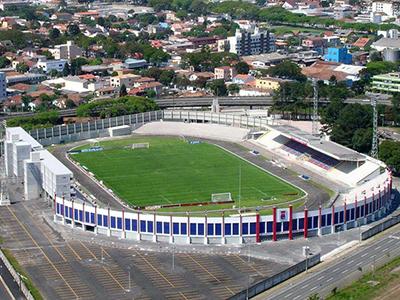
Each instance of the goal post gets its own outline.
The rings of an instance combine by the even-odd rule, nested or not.
[[[148,143],[134,143],[133,145],[132,143],[131,149],[145,149],[149,148],[150,144]]]
[[[213,193],[211,196],[211,201],[214,202],[228,202],[232,201],[231,193],[229,192],[225,193]]]

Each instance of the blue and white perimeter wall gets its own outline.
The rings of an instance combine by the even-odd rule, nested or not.
[[[101,234],[123,238],[139,240],[164,241],[174,243],[204,243],[223,244],[242,243],[246,241],[260,242],[262,240],[292,239],[296,236],[305,236],[328,234],[340,230],[344,230],[373,221],[383,216],[391,205],[392,181],[390,171],[386,170],[375,178],[364,192],[362,198],[348,199],[347,204],[309,211],[305,209],[301,212],[294,213],[291,206],[285,209],[272,208],[272,215],[262,215],[258,212],[216,217],[193,215],[188,214],[183,216],[160,214],[141,211],[135,211],[113,210],[76,202],[51,194],[54,204],[54,218],[57,222]],[[43,133],[35,132],[30,134],[41,142],[56,138],[64,141],[77,140],[104,134],[101,130],[106,128],[128,124],[134,127],[138,124],[161,119],[171,119],[177,121],[190,121],[197,118],[197,122],[206,122],[247,128],[268,126],[268,120],[249,117],[231,116],[219,114],[200,113],[193,117],[185,113],[174,115],[170,112],[152,112],[98,121],[91,123],[74,125],[72,130],[67,126],[61,126],[50,129],[45,129]]]

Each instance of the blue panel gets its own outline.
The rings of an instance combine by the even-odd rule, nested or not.
[[[297,219],[293,219],[292,226],[292,230],[297,230],[298,226],[297,228],[298,225],[297,222],[298,224]]]
[[[276,230],[278,233],[281,232],[281,228],[282,226],[281,222],[277,222],[276,225]]]
[[[232,233],[232,224],[228,223],[225,223],[225,235],[231,235]]]
[[[267,222],[260,222],[260,233],[266,233],[266,227],[265,229],[266,223]]]
[[[198,235],[200,236],[204,236],[204,225],[203,223],[199,223],[198,226]]]
[[[64,207],[61,203],[60,207],[61,209],[60,208],[61,214],[62,215],[64,215]]]
[[[195,223],[190,223],[190,235],[197,235],[197,224]]]
[[[250,223],[250,234],[256,234],[256,224],[257,223],[254,222]]]
[[[301,230],[304,229],[304,218],[300,218],[299,221],[299,228],[297,229]]]
[[[103,222],[101,221],[103,220],[102,215],[98,214],[97,217],[97,224],[100,226],[102,226]]]
[[[65,207],[65,217],[69,217],[69,208],[67,207]]]
[[[72,213],[72,207],[69,207],[69,216],[71,219],[73,214]]]
[[[130,231],[131,229],[131,219],[125,218],[125,230]]]
[[[132,219],[132,230],[136,232],[138,231],[138,223],[136,219]]]
[[[327,220],[326,215],[322,215],[321,224],[322,227],[325,227],[327,225],[326,222],[327,221],[326,218]]]
[[[173,234],[179,235],[180,234],[179,229],[179,223],[175,222],[173,224]]]
[[[111,216],[111,228],[116,228],[116,218],[113,216]]]
[[[339,223],[343,223],[344,221],[344,211],[340,211],[339,216]]]
[[[152,233],[154,232],[153,227],[153,221],[147,221],[147,232]]]
[[[349,221],[350,219],[350,210],[348,209],[347,208],[345,214],[346,212],[346,221]]]
[[[81,210],[79,210],[79,221],[83,221],[83,211]]]
[[[363,205],[360,209],[360,217],[364,217],[364,207]]]
[[[355,218],[355,209],[353,208],[351,209],[350,210],[350,216],[349,220],[354,220]]]
[[[169,222],[164,222],[164,234],[170,234],[170,226]]]
[[[90,223],[94,224],[95,222],[95,214],[94,213],[90,213]]]
[[[273,231],[273,222],[267,222],[267,233],[272,233]]]
[[[74,209],[74,220],[78,220],[78,210]]]
[[[222,225],[220,223],[216,223],[215,226],[215,235],[217,236],[221,236],[222,232]]]
[[[233,234],[231,235],[239,235],[239,223],[235,223],[231,224],[233,225]]]
[[[57,214],[60,214],[60,204],[58,203],[56,203],[56,210]]]
[[[356,209],[355,215],[356,214],[355,218],[358,219],[360,216],[360,208],[359,205]]]
[[[122,229],[122,218],[121,217],[117,217],[117,229]]]
[[[308,217],[307,220],[307,225],[308,229],[309,229],[313,228],[312,217]]]
[[[142,232],[146,232],[146,221],[142,220],[140,220],[140,231]]]
[[[242,223],[242,233],[243,235],[247,235],[248,233],[248,223]]]
[[[162,228],[162,222],[158,221],[156,223],[156,231],[158,234],[162,234],[163,233]]]
[[[90,217],[90,216],[89,212],[85,212],[85,221],[89,223]]]
[[[187,235],[187,223],[181,223],[181,229],[180,227],[181,231],[182,236],[183,235]]]
[[[207,235],[209,236],[213,236],[214,234],[214,225],[212,222],[211,224],[207,224]]]
[[[335,212],[334,217],[334,224],[338,224],[339,222],[339,213],[337,212]]]
[[[289,229],[289,222],[283,222],[283,231],[288,231]]]
[[[107,215],[103,215],[103,225],[104,227],[108,227],[108,216]]]
[[[332,224],[332,214],[331,213],[327,215],[327,221],[326,226],[331,226]]]
[[[313,219],[313,228],[318,228],[318,219],[319,217],[318,216],[314,216]]]

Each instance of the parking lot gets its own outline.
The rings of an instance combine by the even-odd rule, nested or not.
[[[225,299],[246,288],[253,283],[287,268],[289,266],[265,260],[260,260],[232,253],[223,255],[192,253],[177,251],[173,253],[149,251],[137,249],[124,249],[78,240],[65,240],[61,234],[47,224],[48,220],[44,216],[51,211],[44,202],[21,202],[5,207],[0,207],[0,229],[4,242],[2,246],[9,249],[28,273],[45,298],[52,299],[166,299]]]

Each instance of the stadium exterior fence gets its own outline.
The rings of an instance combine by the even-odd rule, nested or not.
[[[251,215],[224,216],[216,217],[192,215],[179,216],[136,211],[113,210],[67,200],[55,195],[51,195],[54,202],[54,214],[57,221],[97,233],[139,240],[166,241],[180,243],[242,243],[246,241],[254,241],[259,242],[263,239],[269,239],[275,241],[279,239],[291,239],[295,236],[305,236],[327,234],[372,222],[386,214],[391,205],[392,180],[390,172],[386,170],[377,179],[377,183],[364,193],[364,199],[352,199],[340,206],[334,206],[310,211],[306,208],[301,212],[294,213],[292,205],[285,209],[272,208],[272,215],[261,215],[258,211]],[[108,136],[108,128],[124,125],[129,125],[136,128],[148,122],[162,120],[171,121],[205,123],[212,123],[240,127],[258,129],[266,128],[274,121],[264,118],[196,111],[180,111],[167,110],[148,112],[99,120],[91,122],[56,126],[51,128],[34,130],[29,133],[43,145]]]
[[[229,300],[244,300],[249,299],[261,293],[302,272],[320,263],[320,254],[316,254],[298,263],[271,277],[269,277],[261,281],[254,284],[247,289],[240,292],[236,294],[229,298]]]

